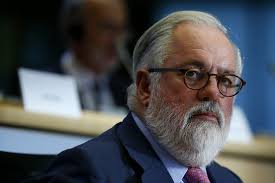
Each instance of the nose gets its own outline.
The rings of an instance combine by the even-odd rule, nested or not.
[[[210,77],[208,81],[208,82],[205,87],[204,87],[199,90],[198,89],[197,97],[200,99],[198,100],[205,101],[217,101],[221,96],[220,92],[218,88],[216,77]]]

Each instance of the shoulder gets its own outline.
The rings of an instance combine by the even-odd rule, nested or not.
[[[97,163],[99,164],[104,162],[105,161],[117,158],[116,156],[120,154],[121,153],[123,148],[117,136],[116,131],[120,123],[119,123],[112,128],[105,132],[99,136],[88,141],[82,144],[71,149],[69,149],[65,151],[58,155],[58,157],[68,156],[69,157],[73,159],[75,159],[76,154],[81,157],[87,162],[92,163]]]
[[[117,106],[122,106],[127,109],[128,109],[127,104],[126,106],[127,100],[126,95],[127,97],[127,92],[126,92],[128,87],[132,82],[132,81],[131,77],[127,71],[123,66],[119,65],[109,76],[109,87],[112,93],[114,101]]]
[[[65,74],[65,73],[62,67],[61,68],[61,64],[58,62],[53,64],[52,64],[46,67],[41,69],[43,71],[54,73],[61,74]]]
[[[121,153],[121,149],[123,148],[119,139],[117,135],[117,129],[121,124],[122,123],[118,123],[112,128],[105,132],[99,136],[88,141],[87,142],[76,147],[74,148],[84,152],[88,152],[88,158],[92,158],[96,159],[99,157],[97,156],[103,157],[112,156],[116,154],[120,154]]]
[[[214,161],[207,167],[207,172],[210,178],[216,180],[216,182],[240,183],[242,183],[242,181],[239,176],[229,169],[225,167],[221,166],[221,165]]]
[[[121,124],[118,124],[98,137],[78,146],[64,151],[58,154],[45,173],[40,177],[39,182],[46,182],[54,180],[59,180],[62,182],[76,181],[77,182],[95,182],[105,181],[106,177],[112,177],[112,179],[117,180],[123,177],[127,177],[131,173],[124,159],[122,159],[128,156],[125,152],[123,147],[116,136],[116,129]]]

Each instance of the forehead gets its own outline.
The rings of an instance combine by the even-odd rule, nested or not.
[[[123,26],[126,22],[126,16],[127,18],[125,7],[122,0],[88,0],[85,5],[84,9],[85,11],[84,15],[89,23],[102,22],[106,22],[114,25]]]
[[[171,44],[170,53],[167,60],[164,64],[179,66],[186,64],[190,64],[194,63],[202,65],[210,69],[225,70],[229,70],[235,73],[236,67],[236,59],[235,50],[233,46],[224,33],[216,28],[205,25],[196,25],[189,23],[184,23],[177,26],[174,30],[172,34],[172,40]]]

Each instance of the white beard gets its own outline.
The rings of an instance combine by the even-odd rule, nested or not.
[[[213,160],[222,148],[228,135],[230,124],[229,125],[230,120],[226,121],[224,119],[224,114],[216,103],[210,101],[206,101],[192,107],[186,112],[184,112],[182,107],[185,104],[180,103],[175,99],[173,103],[165,102],[165,96],[160,94],[157,89],[153,88],[149,105],[145,113],[145,124],[160,144],[178,161],[186,166],[198,167],[205,166]],[[192,118],[193,115],[199,113],[207,111],[217,113],[219,123],[215,123]]]

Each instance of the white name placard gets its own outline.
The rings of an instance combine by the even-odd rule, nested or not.
[[[68,76],[39,71],[23,68],[19,68],[19,76],[21,91],[23,99],[24,108],[26,111],[58,115],[77,118],[81,116],[80,104],[77,92],[76,82],[72,77]]]

